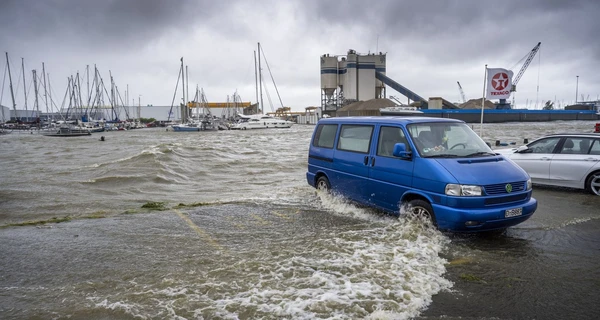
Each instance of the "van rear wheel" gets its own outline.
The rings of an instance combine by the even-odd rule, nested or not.
[[[322,176],[318,178],[316,184],[316,189],[320,191],[323,191],[328,192],[331,188],[330,183],[327,177],[323,176]]]
[[[432,206],[428,202],[421,199],[415,199],[408,202],[408,209],[410,213],[416,216],[421,217],[428,219],[435,224],[435,218]]]

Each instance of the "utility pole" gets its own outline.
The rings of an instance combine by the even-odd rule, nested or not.
[[[576,95],[575,104],[577,104],[578,94],[578,80],[579,76],[577,74],[576,79],[577,79],[576,86]]]

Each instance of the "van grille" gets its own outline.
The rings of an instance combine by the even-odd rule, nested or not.
[[[524,191],[525,189],[526,182],[522,181],[518,182],[516,182],[506,183],[500,184],[486,185],[484,187],[486,194],[491,195],[507,194],[517,192]],[[506,189],[510,189],[506,186],[511,185],[510,192]]]
[[[491,198],[485,199],[484,204],[487,205],[494,205],[506,203],[515,202],[525,200],[527,199],[528,195],[527,193],[522,193],[524,194],[521,194]]]

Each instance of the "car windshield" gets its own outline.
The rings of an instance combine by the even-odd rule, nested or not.
[[[410,135],[419,154],[423,157],[437,157],[442,158],[465,157],[483,157],[496,155],[491,149],[469,126],[464,123],[441,123],[425,123],[411,124],[407,126]]]

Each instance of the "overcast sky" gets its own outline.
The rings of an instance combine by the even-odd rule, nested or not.
[[[523,64],[522,60],[539,41],[542,47],[519,82],[516,97],[517,106],[533,108],[536,101],[555,100],[563,105],[574,103],[577,89],[580,98],[595,100],[600,94],[600,0],[514,0],[492,1],[468,0],[358,1],[276,0],[272,1],[154,0],[0,0],[0,40],[3,93],[1,104],[11,106],[4,52],[8,52],[18,109],[23,109],[23,89],[21,63],[23,57],[28,91],[32,86],[31,69],[37,69],[39,75],[44,61],[56,100],[61,101],[67,86],[67,78],[79,72],[84,77],[86,66],[97,66],[106,84],[110,83],[109,70],[122,95],[129,85],[130,99],[145,105],[172,105],[182,56],[188,69],[191,89],[197,85],[203,88],[210,102],[224,101],[237,90],[243,101],[255,102],[254,52],[260,42],[284,104],[299,112],[308,106],[320,106],[320,55],[345,55],[350,48],[362,53],[387,52],[387,75],[423,97],[443,97],[451,101],[461,101],[457,81],[461,83],[467,99],[482,97],[485,66],[512,69],[516,75]],[[275,108],[279,107],[274,88],[268,87]],[[33,94],[29,94],[28,107],[33,106]],[[399,94],[388,88],[387,96]],[[265,111],[271,109],[265,96]],[[180,90],[176,95],[176,105],[181,97]],[[270,77],[265,67],[262,75]]]

